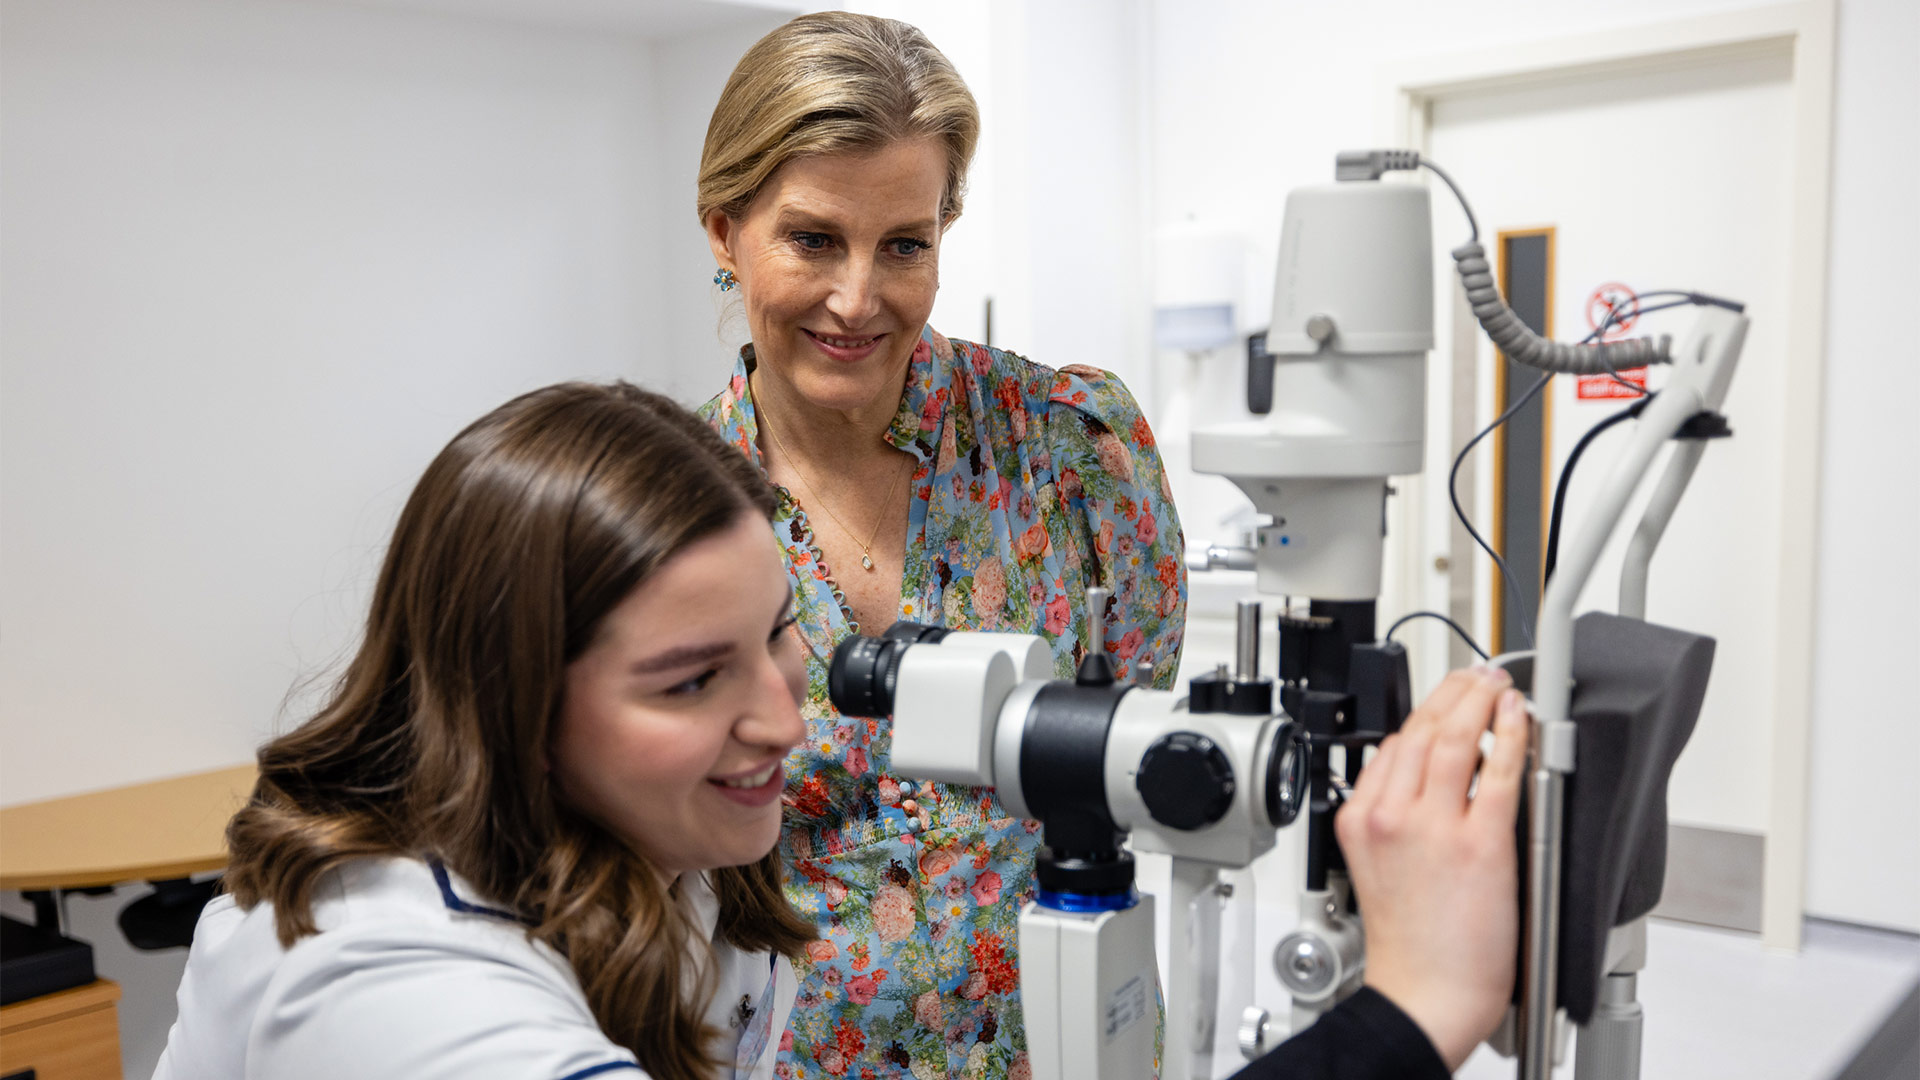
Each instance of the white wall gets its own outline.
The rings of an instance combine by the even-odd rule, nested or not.
[[[1146,210],[1145,75],[1141,37],[1146,7],[1142,0],[997,0],[969,5],[931,0],[865,0],[845,7],[914,23],[953,62],[982,107],[982,134],[971,172],[967,206],[943,244],[941,286],[932,323],[948,335],[977,338],[984,330],[983,301],[994,299],[994,343],[1053,367],[1084,363],[1114,371],[1145,404],[1152,401],[1148,346]]]
[[[779,18],[749,11],[728,27],[659,45],[631,36],[287,2],[9,0],[4,10],[0,401],[0,548],[0,686],[6,699],[0,802],[13,803],[245,760],[271,726],[292,681],[326,667],[350,642],[393,514],[423,464],[459,427],[512,394],[566,377],[628,377],[699,402],[722,381],[709,256],[692,214],[693,176],[708,111],[734,59]]]
[[[573,376],[651,378],[661,365],[647,331],[660,317],[650,204],[659,197],[650,73],[642,43],[287,3],[10,0],[4,10],[3,293],[0,566],[0,682],[6,701],[0,799],[13,803],[248,760],[292,682],[329,662],[349,643],[392,516],[424,463],[459,427],[513,393]]]
[[[319,682],[289,700],[290,687],[321,676],[351,648],[394,514],[426,462],[460,427],[513,394],[562,379],[628,377],[697,403],[724,379],[706,244],[693,220],[693,173],[709,110],[735,59],[780,16],[742,8],[704,19],[703,30],[676,40],[283,0],[7,0],[0,12],[0,592],[0,805],[244,762],[264,737],[305,717]],[[111,921],[135,889],[68,903],[75,932],[95,943],[101,973],[120,980],[126,1075],[147,1076],[165,1036],[183,953],[132,954]]]
[[[1911,552],[1917,527],[1911,428],[1916,347],[1898,316],[1920,284],[1910,253],[1917,240],[1910,188],[1916,162],[1911,142],[1920,83],[1912,58],[1920,48],[1914,5],[1903,0],[1841,0],[1835,138],[1832,276],[1823,455],[1822,545],[1813,727],[1809,908],[1814,913],[1920,930],[1920,857],[1911,841],[1920,826],[1910,775],[1920,762],[1920,729],[1912,696],[1885,674],[1910,670],[1920,653],[1920,627],[1910,614],[1920,594]],[[1561,1],[1461,0],[1443,5],[1391,0],[1343,5],[1275,5],[1256,1],[1201,4],[1164,1],[1153,4],[1153,216],[1156,223],[1241,221],[1263,267],[1271,267],[1278,240],[1280,197],[1289,186],[1327,180],[1335,151],[1373,141],[1379,132],[1379,68],[1392,61],[1749,7],[1708,0],[1632,0],[1601,6]],[[1192,380],[1191,401],[1208,402],[1238,394],[1239,366],[1229,354],[1204,363]],[[1212,495],[1182,506],[1189,524],[1230,504],[1230,494]],[[1248,290],[1259,304],[1270,290],[1270,270]],[[1437,626],[1416,640],[1441,647]]]
[[[1920,345],[1905,315],[1920,292],[1920,208],[1913,199],[1920,154],[1913,135],[1920,131],[1920,7],[1909,0],[1840,0],[1836,97],[1828,346],[1819,534],[1821,575],[1816,621],[1807,904],[1810,911],[1920,931],[1920,801],[1913,778],[1920,769],[1920,706],[1911,690],[1911,675],[1920,659],[1920,562],[1913,557],[1920,532],[1920,483],[1915,480],[1914,410],[1920,401]]]
[[[723,295],[711,282],[716,263],[695,211],[699,159],[712,109],[740,56],[757,38],[785,21],[784,17],[759,13],[742,24],[654,42],[650,50],[656,96],[657,137],[651,148],[661,180],[655,208],[657,223],[649,243],[669,271],[661,274],[657,294],[665,335],[647,346],[667,362],[651,385],[694,407],[721,390],[748,335],[737,291]]]
[[[1002,193],[1023,187],[1001,173],[1002,150],[1012,129],[1011,120],[1002,118],[1000,68],[1009,52],[1007,0],[960,5],[919,0],[863,0],[836,6],[876,16],[907,21],[920,29],[952,63],[974,96],[982,116],[982,130],[970,170],[962,215],[941,238],[940,281],[930,322],[942,334],[975,342],[986,339],[985,302],[992,296],[996,304],[994,344],[1022,348],[1025,336],[1008,337],[1007,309],[1024,278],[1012,270],[999,245]]]
[[[1004,205],[994,257],[1017,263],[1030,286],[1009,300],[1007,345],[1051,366],[1089,364],[1116,372],[1143,402],[1153,400],[1148,361],[1149,312],[1143,96],[1150,85],[1141,64],[1140,37],[1146,4],[1130,0],[1003,0],[994,11],[1004,11],[1024,44],[999,60],[1007,154],[995,176]]]

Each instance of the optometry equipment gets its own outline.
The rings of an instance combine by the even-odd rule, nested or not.
[[[1218,905],[1193,901],[1214,891],[1220,870],[1245,866],[1274,845],[1274,832],[1305,816],[1307,858],[1299,924],[1273,954],[1296,1032],[1360,985],[1365,937],[1331,825],[1343,792],[1358,775],[1365,749],[1397,729],[1412,705],[1405,649],[1375,636],[1389,478],[1423,468],[1426,352],[1433,346],[1430,205],[1426,188],[1380,181],[1384,172],[1428,167],[1459,195],[1447,174],[1407,150],[1340,154],[1335,184],[1297,189],[1287,200],[1271,330],[1249,358],[1249,404],[1265,418],[1195,433],[1194,467],[1232,478],[1262,515],[1249,547],[1211,547],[1202,564],[1255,570],[1259,592],[1307,600],[1280,613],[1278,683],[1258,672],[1260,604],[1241,603],[1235,669],[1194,679],[1185,695],[1116,683],[1096,617],[1077,678],[1054,682],[1046,641],[1031,635],[956,632],[899,623],[882,638],[847,638],[834,653],[830,692],[846,715],[894,717],[893,769],[906,776],[995,788],[1008,812],[1043,823],[1037,897],[1020,915],[1021,985],[1033,1075],[1041,1080],[1148,1076],[1154,1015],[1153,899],[1137,892],[1130,849],[1171,856],[1170,961],[1163,1079],[1212,1077],[1212,1018],[1217,1014]],[[1572,345],[1544,341],[1521,324],[1495,290],[1470,208],[1460,199],[1475,238],[1451,252],[1477,319],[1506,356],[1548,372],[1602,374],[1655,362],[1673,367],[1665,385],[1638,411],[1636,430],[1544,589],[1534,650],[1501,659],[1533,700],[1522,869],[1525,892],[1517,1003],[1496,1046],[1517,1058],[1520,1080],[1548,1080],[1569,1019],[1581,1026],[1576,1068],[1580,1080],[1631,1080],[1638,1075],[1640,1017],[1632,980],[1645,961],[1644,919],[1663,885],[1666,779],[1701,707],[1713,641],[1644,622],[1647,567],[1709,439],[1730,434],[1720,412],[1748,326],[1737,304],[1685,293],[1703,311],[1677,347],[1663,339]],[[1575,601],[1660,450],[1678,442],[1639,522],[1623,569],[1619,615],[1573,615]],[[1278,1042],[1267,1010],[1249,1007],[1239,1036],[1252,1059]],[[1104,611],[1105,591],[1092,589],[1087,611]]]
[[[1244,607],[1240,671],[1195,680],[1189,697],[1117,682],[1101,642],[1092,642],[1074,681],[1052,681],[1051,651],[1044,639],[1031,635],[953,632],[901,622],[881,638],[849,637],[835,650],[829,692],[845,714],[895,717],[892,768],[903,775],[994,789],[1009,813],[1042,822],[1044,846],[1036,870],[1038,897],[1020,917],[1021,984],[1029,1053],[1036,1077],[1129,1077],[1151,1066],[1156,1015],[1153,899],[1136,891],[1131,850],[1171,855],[1170,930],[1173,942],[1217,940],[1217,926],[1191,926],[1218,906],[1192,901],[1215,887],[1220,868],[1244,866],[1274,846],[1275,831],[1299,815],[1312,756],[1300,725],[1274,712],[1273,684],[1256,672],[1258,604]],[[1167,987],[1166,1076],[1210,1075],[1211,1041],[1189,1038],[1196,1025],[1177,1017],[1212,1017],[1215,991],[1207,964],[1178,963]],[[1104,610],[1106,590],[1090,589],[1088,610]],[[1200,1072],[1170,1066],[1192,1058]]]

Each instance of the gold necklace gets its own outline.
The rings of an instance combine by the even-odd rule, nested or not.
[[[850,538],[860,543],[858,536],[839,518],[818,494],[799,467],[797,463],[776,432],[765,423],[764,415],[756,410],[760,427],[771,434],[779,451],[818,506],[825,510],[838,527]],[[875,565],[871,556],[871,547],[887,517],[887,511],[893,496],[906,474],[904,470],[897,474],[895,482],[883,500],[879,517],[867,541],[862,546],[861,566],[868,572],[874,571]]]

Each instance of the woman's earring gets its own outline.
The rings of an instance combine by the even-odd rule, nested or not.
[[[738,283],[737,279],[733,271],[723,267],[717,269],[712,282],[717,285],[723,292],[732,290]]]

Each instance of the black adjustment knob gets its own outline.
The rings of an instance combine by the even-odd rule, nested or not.
[[[1223,713],[1251,716],[1267,716],[1273,713],[1274,689],[1271,680],[1263,679],[1243,681],[1215,672],[1190,679],[1187,711],[1192,714]]]
[[[1191,678],[1189,686],[1188,712],[1196,714],[1224,712],[1228,692],[1232,684],[1231,679],[1223,674],[1207,674]]]
[[[1188,831],[1196,830],[1221,820],[1231,807],[1235,792],[1235,779],[1232,764],[1224,752],[1208,737],[1192,731],[1173,732],[1159,739],[1143,754],[1135,784],[1154,820],[1169,827]]]

